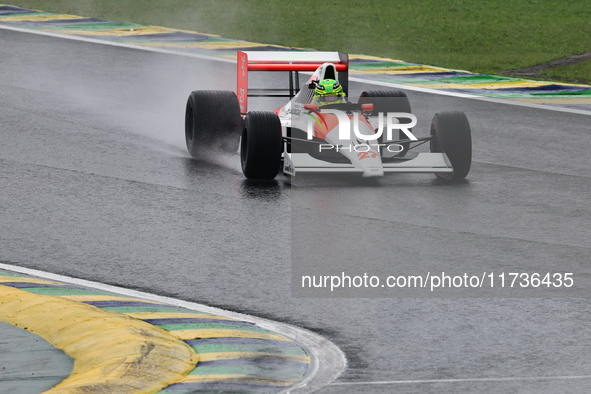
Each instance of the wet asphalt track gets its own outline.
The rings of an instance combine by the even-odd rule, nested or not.
[[[291,274],[305,268],[291,266],[291,253],[297,254],[307,237],[312,240],[354,221],[365,235],[359,245],[376,244],[363,250],[367,265],[343,257],[346,269],[384,273],[403,267],[420,275],[436,260],[438,268],[480,274],[484,271],[572,271],[579,286],[570,295],[588,297],[591,228],[590,179],[591,118],[587,116],[409,92],[414,112],[420,121],[414,133],[424,135],[435,111],[457,109],[465,111],[473,126],[474,162],[468,182],[452,186],[440,183],[430,175],[398,175],[375,182],[358,182],[346,177],[331,179],[312,177],[290,186],[284,177],[264,186],[243,179],[237,159],[217,156],[200,162],[188,158],[184,144],[183,125],[185,99],[193,89],[234,89],[235,72],[233,65],[0,30],[0,261],[212,305],[300,325],[325,335],[346,353],[350,368],[324,392],[588,392],[591,387],[591,323],[588,298],[543,298],[501,299],[502,293],[467,293],[471,298],[395,298],[359,298],[391,295],[369,289],[346,294],[345,298],[291,298]],[[295,247],[290,246],[292,214],[299,220],[294,221]],[[352,98],[367,88],[352,83]],[[541,377],[577,377],[566,379],[506,379]]]

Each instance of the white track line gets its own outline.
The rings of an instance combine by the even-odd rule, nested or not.
[[[242,321],[254,323],[263,328],[284,335],[305,348],[311,359],[310,366],[305,378],[297,384],[284,391],[285,393],[311,392],[327,385],[334,381],[346,367],[346,359],[344,354],[336,345],[324,338],[310,331],[294,326],[240,313],[225,310],[205,305],[152,294],[124,288],[81,279],[73,278],[65,276],[3,263],[0,263],[0,270],[12,271],[26,275],[77,285],[131,297],[154,301],[176,306],[192,310],[214,314]]]
[[[377,81],[373,81],[360,78],[350,77],[349,81],[364,83],[395,88],[398,89],[407,90],[439,95],[476,100],[500,104],[511,105],[547,110],[591,116],[591,111],[587,110],[554,106],[546,104],[538,104],[529,102],[517,101],[506,99],[480,96],[462,93],[444,91],[413,86]]]
[[[374,81],[361,78],[349,77],[350,81],[407,90],[439,95],[477,100],[501,104],[519,106],[547,110],[591,116],[591,111],[586,110],[555,106],[544,104],[540,104],[487,97],[455,92],[450,92],[420,87],[378,81]],[[229,63],[236,63],[235,60],[180,51],[135,45],[79,36],[70,35],[13,27],[0,24],[0,29],[2,29],[34,34],[86,42],[140,50],[175,55],[190,57],[212,61],[217,61]]]
[[[330,384],[329,386],[353,386],[358,385],[362,386],[377,385],[388,385],[411,384],[422,384],[445,383],[481,382],[502,382],[515,381],[562,380],[591,379],[591,376],[585,375],[578,376],[545,376],[539,377],[512,377],[490,378],[475,378],[453,379],[442,379],[420,380],[408,380],[386,381],[362,382],[335,382]]]
[[[197,54],[185,52],[145,46],[109,41],[105,39],[97,39],[88,37],[56,33],[22,28],[4,25],[0,24],[0,29],[10,30],[19,32],[42,35],[47,36],[72,40],[106,45],[147,51],[167,54],[178,55],[214,61],[218,61],[236,64],[236,61],[231,59]]]

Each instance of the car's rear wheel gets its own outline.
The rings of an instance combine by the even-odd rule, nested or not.
[[[407,95],[403,91],[391,90],[378,90],[374,91],[365,91],[360,95],[359,104],[371,103],[374,104],[373,114],[392,112],[407,113],[412,113],[410,103]],[[402,143],[403,149],[397,156],[401,157],[407,153],[410,143]],[[399,135],[399,140],[408,139],[408,138],[404,132],[400,130]],[[411,120],[407,118],[402,118],[398,120],[402,124],[411,122]],[[379,140],[380,143],[384,143],[385,130]],[[408,130],[412,133],[412,128]]]
[[[281,166],[281,156],[283,149],[282,133],[280,120],[276,114],[272,112],[249,112],[244,119],[240,148],[242,169],[245,176],[250,179],[263,180],[270,180],[275,178]]]
[[[221,151],[233,153],[237,152],[242,120],[237,97],[232,91],[193,91],[187,101],[185,117],[185,130],[186,142],[189,153],[196,158],[200,158],[206,151]]]
[[[429,143],[431,152],[442,152],[446,154],[453,168],[453,174],[439,173],[435,175],[439,177],[447,179],[462,179],[466,177],[470,171],[472,158],[472,149],[471,130],[470,125],[466,116],[463,112],[436,112],[431,124],[431,135],[437,137]]]

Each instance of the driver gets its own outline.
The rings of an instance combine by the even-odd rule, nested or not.
[[[315,84],[314,95],[312,103],[318,104],[320,106],[330,104],[345,103],[345,94],[341,85],[336,80],[332,79],[323,79]]]

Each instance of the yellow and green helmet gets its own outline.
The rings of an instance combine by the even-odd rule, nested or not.
[[[336,80],[332,79],[325,79],[318,82],[314,90],[314,95],[319,97],[336,95],[340,96],[344,96],[343,88]]]

